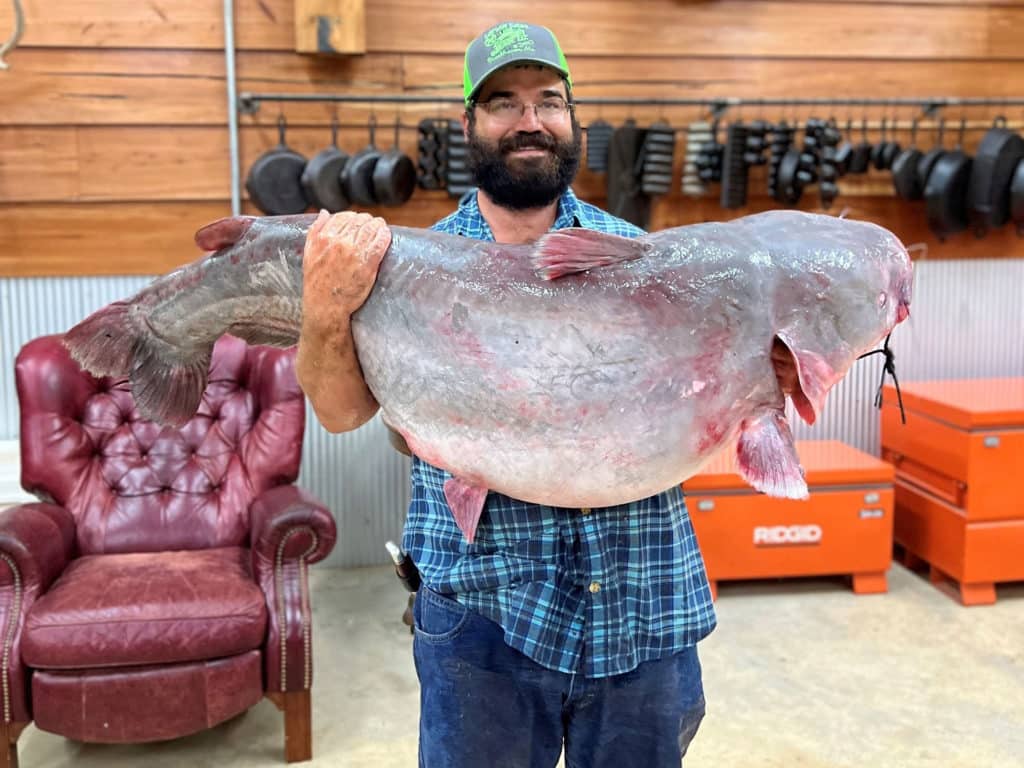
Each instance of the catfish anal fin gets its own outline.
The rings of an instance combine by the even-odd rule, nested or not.
[[[603,267],[639,259],[648,253],[649,247],[642,239],[630,238],[576,227],[549,232],[538,239],[532,259],[535,270],[544,279],[553,280],[565,275],[583,272],[593,268]]]
[[[451,478],[446,481],[444,485],[445,496],[457,524],[469,543],[473,542],[476,530],[484,505],[488,491],[486,487],[472,485],[458,478]]]
[[[784,412],[773,409],[766,409],[744,423],[737,445],[737,457],[740,474],[754,488],[770,496],[797,499],[807,499],[808,493],[804,473],[796,453],[794,440]]]
[[[140,414],[144,419],[151,420],[163,425],[182,426],[195,415],[201,403],[207,384],[211,355],[210,349],[187,357],[182,355],[180,350],[152,338],[136,344],[131,382],[133,398]]]

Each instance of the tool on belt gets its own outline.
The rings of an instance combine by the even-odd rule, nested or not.
[[[409,592],[414,593],[419,589],[420,583],[420,573],[411,556],[404,552],[393,542],[388,540],[385,545],[395,565],[395,571],[399,579],[403,585]]]

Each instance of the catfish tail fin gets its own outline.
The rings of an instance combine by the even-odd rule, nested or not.
[[[81,368],[97,377],[125,378],[131,372],[134,340],[138,334],[137,323],[130,303],[117,301],[95,312],[65,333],[63,339],[64,345]]]
[[[73,359],[85,370],[95,376],[129,380],[137,409],[143,418],[165,424],[180,426],[189,420],[198,409],[206,386],[212,348],[204,350],[186,349],[175,346],[155,335],[136,312],[131,303],[115,302],[94,313],[65,333],[63,340]]]

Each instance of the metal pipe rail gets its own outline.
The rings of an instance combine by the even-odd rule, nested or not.
[[[931,115],[944,108],[988,106],[1024,107],[1024,96],[1007,98],[973,97],[866,98],[746,98],[742,97],[700,98],[599,97],[574,100],[576,104],[601,106],[605,105],[666,107],[673,106],[705,106],[715,115],[720,115],[731,108],[767,106],[798,107],[805,106],[854,107],[919,107],[924,115]],[[255,114],[262,102],[315,102],[409,104],[461,104],[463,100],[455,96],[431,96],[416,94],[325,94],[242,92],[238,98],[239,111],[246,114]]]

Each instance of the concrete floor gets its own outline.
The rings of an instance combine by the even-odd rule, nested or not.
[[[839,578],[720,585],[718,629],[701,645],[708,713],[684,763],[689,768],[1018,768],[1024,765],[1024,583],[1000,587],[996,606],[964,608],[929,585],[926,578],[894,564],[890,571],[888,595],[854,596]],[[388,567],[350,570],[315,568],[312,580],[315,615],[314,760],[306,765],[369,768],[409,768],[416,765],[418,694],[408,630],[399,620],[407,597]],[[81,745],[28,727],[19,741],[22,768],[233,766],[283,766],[283,725],[280,713],[266,699],[250,711],[210,731],[170,742],[140,746]]]

